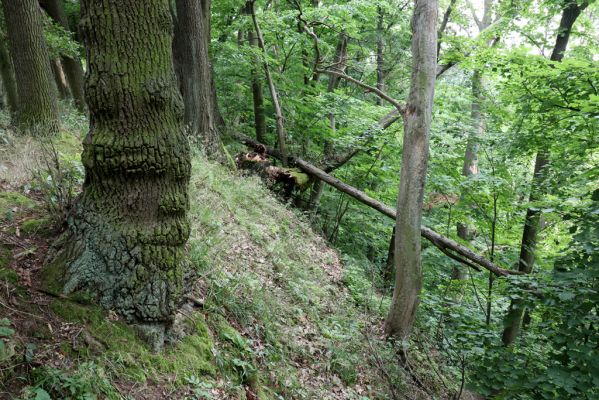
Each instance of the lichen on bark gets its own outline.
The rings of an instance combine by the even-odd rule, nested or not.
[[[183,106],[174,74],[171,48],[172,24],[168,0],[132,0],[112,1],[82,0],[81,30],[87,50],[89,71],[87,76],[85,92],[90,114],[90,129],[84,141],[82,159],[86,173],[83,190],[69,223],[72,239],[67,245],[72,256],[67,264],[64,293],[82,290],[95,294],[99,303],[105,308],[114,310],[128,322],[137,325],[141,334],[157,349],[161,347],[182,293],[187,270],[184,246],[189,236],[187,213],[189,203],[187,190],[190,174],[190,154],[182,123]]]

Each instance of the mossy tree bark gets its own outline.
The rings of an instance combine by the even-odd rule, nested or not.
[[[168,0],[81,0],[81,32],[87,49],[89,70],[86,81],[85,92],[90,115],[90,129],[84,141],[82,160],[86,173],[83,189],[70,225],[75,237],[70,253],[76,255],[67,267],[65,294],[81,289],[94,293],[103,307],[114,310],[129,322],[135,324],[156,349],[160,349],[182,292],[186,265],[184,248],[190,230],[187,218],[190,169],[189,147],[182,122],[183,105],[173,67],[172,48],[172,21]]]
[[[199,139],[208,155],[217,159],[221,159],[223,150],[218,127],[218,114],[210,61],[209,57],[211,0],[176,0],[177,20],[175,27],[175,39],[173,44],[175,59],[175,65],[181,92],[183,96],[185,107],[185,121],[190,131],[190,137]]]
[[[64,55],[61,55],[61,61],[68,85],[76,107],[81,112],[85,112],[86,107],[83,89],[84,85],[84,73],[80,59]],[[40,0],[40,4],[50,17],[58,24],[69,32],[70,28],[61,0]]]
[[[53,79],[49,56],[44,37],[41,16],[41,11],[36,0],[2,0],[7,32],[10,45],[10,52],[15,72],[18,101],[18,109],[16,115],[16,124],[24,131],[37,135],[44,135],[56,133],[59,128],[59,120],[56,88]]]
[[[0,41],[0,76],[2,80],[3,88],[6,94],[6,99],[11,115],[15,114],[18,108],[16,84],[13,66],[7,47],[6,41],[3,37]]]
[[[420,236],[423,196],[427,169],[429,145],[429,134],[431,122],[436,72],[436,50],[437,36],[436,27],[438,7],[437,0],[415,0],[412,22],[412,64],[411,86],[404,115],[404,146],[402,156],[400,183],[397,208],[395,248],[395,259],[396,279],[392,303],[385,324],[385,335],[407,338],[411,332],[418,304],[422,283],[421,258],[421,240]]]

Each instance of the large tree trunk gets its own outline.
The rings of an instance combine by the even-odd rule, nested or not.
[[[69,86],[70,92],[73,98],[75,105],[80,112],[85,112],[86,107],[83,89],[84,83],[84,73],[80,59],[62,55],[61,58],[62,66]],[[40,4],[52,19],[58,24],[66,30],[70,32],[70,27],[61,0],[40,0]]]
[[[422,206],[428,159],[430,126],[432,117],[432,111],[436,73],[436,53],[437,33],[436,28],[438,5],[436,0],[415,0],[412,22],[412,67],[411,86],[404,117],[404,134],[399,193],[397,207],[395,254],[396,280],[392,302],[385,325],[385,333],[389,336],[408,337],[412,329],[422,284],[420,227]]]
[[[56,133],[59,128],[59,121],[56,88],[53,80],[50,60],[43,33],[40,8],[36,0],[2,0],[4,14],[10,47],[10,52],[14,67],[17,85],[18,105],[16,124],[24,131],[37,135],[46,135]]]
[[[210,157],[221,159],[223,150],[219,132],[219,120],[213,83],[212,72],[209,56],[210,32],[210,12],[211,0],[176,0],[177,14],[177,21],[175,27],[175,39],[173,43],[175,59],[175,66],[185,107],[185,122],[188,127],[191,138],[199,140]]]
[[[114,310],[125,319],[139,328],[141,334],[158,350],[162,345],[166,328],[171,322],[183,289],[183,278],[186,273],[185,245],[190,231],[187,215],[189,202],[187,189],[190,175],[190,152],[182,121],[183,107],[173,67],[172,48],[172,20],[167,0],[125,0],[113,1],[81,0],[81,31],[87,50],[89,71],[86,82],[85,92],[90,115],[90,130],[84,141],[82,160],[86,173],[83,191],[78,201],[71,226],[76,239],[72,241],[74,261],[68,264],[65,294],[81,289],[95,293],[102,307]]]
[[[9,53],[7,49],[5,40],[3,38],[0,42],[0,76],[2,80],[3,88],[6,94],[6,99],[11,115],[15,114],[18,108],[16,84],[13,66]]]
[[[534,265],[536,249],[542,216],[540,210],[533,208],[528,208],[526,214],[518,266],[518,271],[530,274]],[[568,3],[563,10],[558,30],[556,42],[550,58],[553,62],[561,62],[567,47],[572,28],[580,13],[588,6],[588,2],[578,3],[574,1]],[[522,318],[526,310],[525,305],[521,299],[514,299],[511,303],[504,321],[505,328],[502,335],[502,341],[504,345],[509,346],[516,340],[521,328]],[[546,170],[549,165],[549,152],[545,149],[539,149],[536,156],[532,183],[529,198],[530,203],[539,200],[543,193],[543,182]]]

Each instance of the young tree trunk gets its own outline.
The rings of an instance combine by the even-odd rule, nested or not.
[[[340,35],[336,50],[335,61],[333,65],[335,69],[342,73],[345,72],[347,64],[347,56],[348,36],[343,31]],[[324,183],[320,180],[315,180],[312,186],[308,203],[308,209],[312,217],[316,216],[324,190]],[[323,155],[325,160],[328,161],[334,158],[334,154],[333,143],[329,140],[325,138],[323,148]],[[327,92],[331,93],[335,91],[339,86],[341,79],[338,75],[329,75],[329,79],[327,87]],[[328,116],[331,130],[334,134],[336,130],[336,121],[335,114],[331,113]]]
[[[252,73],[252,90],[255,127],[256,139],[258,142],[267,144],[266,135],[266,122],[264,100],[262,85],[262,81],[259,76],[257,68],[252,68],[251,75]],[[259,48],[258,40],[257,36],[253,30],[248,30],[248,39],[250,46]],[[255,60],[257,65],[260,60]]]
[[[530,273],[534,267],[535,253],[542,216],[540,210],[533,208],[528,208],[526,214],[518,266],[518,272]],[[561,62],[567,47],[572,28],[580,13],[589,5],[586,1],[579,5],[577,2],[569,2],[563,10],[558,30],[556,42],[550,58],[553,62]],[[505,328],[502,335],[502,341],[505,346],[513,344],[520,332],[523,316],[526,310],[525,305],[521,299],[515,299],[511,303],[504,321]],[[530,203],[540,199],[543,193],[543,183],[545,172],[549,165],[549,152],[545,149],[539,149],[536,155],[533,178],[529,199]]]
[[[286,133],[284,123],[284,118],[282,108],[279,101],[279,97],[270,70],[270,68],[266,59],[266,50],[264,40],[257,18],[255,11],[255,0],[250,0],[249,5],[250,11],[259,46],[263,54],[264,59],[262,61],[264,72],[275,111],[276,121],[276,126],[277,138],[279,150],[282,156],[282,160],[283,166],[287,166],[288,162],[286,152]]]
[[[11,115],[15,114],[18,108],[16,84],[13,66],[9,53],[7,49],[5,40],[3,38],[0,42],[0,76],[2,80],[3,87],[6,94],[6,99]]]
[[[395,254],[396,280],[392,302],[385,325],[385,335],[407,338],[411,332],[418,304],[422,283],[421,260],[421,240],[420,236],[421,214],[428,159],[430,129],[436,74],[436,50],[437,34],[436,27],[438,7],[437,0],[415,0],[412,21],[412,64],[411,86],[404,116],[404,134],[399,193],[397,207]]]
[[[56,89],[53,79],[49,56],[44,37],[41,16],[41,11],[36,0],[2,0],[7,32],[10,45],[10,52],[15,71],[18,100],[18,108],[16,116],[16,124],[24,131],[37,135],[47,135],[56,133],[59,128],[59,119]]]
[[[207,154],[215,159],[223,159],[223,150],[219,130],[219,119],[214,88],[211,65],[209,57],[210,31],[210,12],[211,0],[176,0],[177,16],[177,22],[175,28],[175,39],[173,43],[176,70],[185,106],[185,122],[188,127],[191,138],[197,138],[202,144]]]
[[[376,54],[377,68],[377,88],[381,91],[385,92],[386,90],[385,84],[384,61],[384,13],[381,7],[378,7],[377,30]],[[383,99],[377,96],[376,99],[376,104],[382,107],[383,103]]]
[[[385,264],[383,272],[383,278],[385,283],[391,284],[395,276],[395,247],[396,229],[395,225],[393,228],[388,250],[387,258]]]
[[[479,142],[485,130],[485,125],[481,109],[483,101],[483,77],[480,70],[474,70],[471,80],[472,92],[471,115],[472,126],[468,136],[462,172],[462,175],[467,178],[479,174],[478,159]],[[480,34],[491,25],[492,0],[485,0],[482,20],[478,26]],[[466,223],[458,222],[457,227],[457,233],[458,237],[468,242],[472,240],[474,235],[474,228]],[[457,280],[465,279],[464,269],[460,266],[455,266],[452,271],[452,279]],[[454,3],[450,3],[448,10],[445,14],[448,18]],[[468,200],[464,198],[466,193],[462,193],[461,200],[468,205]],[[444,18],[443,22],[446,25],[448,21]]]
[[[62,67],[72,96],[76,107],[81,113],[85,112],[86,107],[83,89],[84,85],[84,72],[80,60],[69,56],[61,55]],[[61,0],[41,0],[40,3],[43,8],[54,21],[66,30],[70,32],[70,27]]]
[[[111,1],[81,0],[81,31],[87,51],[89,68],[85,91],[90,117],[90,130],[84,141],[82,160],[86,173],[83,191],[78,200],[70,227],[75,237],[68,252],[73,260],[67,266],[65,293],[84,290],[94,293],[103,307],[114,310],[130,323],[134,324],[155,349],[160,349],[184,287],[183,282],[187,267],[184,247],[190,231],[187,215],[189,201],[187,192],[190,173],[190,152],[182,121],[183,108],[173,67],[172,48],[172,22],[168,0],[127,0]]]
[[[68,99],[70,95],[69,89],[65,80],[63,70],[59,59],[52,59],[51,62],[51,66],[54,79],[58,92],[61,99]]]

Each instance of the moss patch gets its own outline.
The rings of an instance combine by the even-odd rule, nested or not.
[[[66,255],[64,252],[43,268],[40,273],[40,281],[44,289],[51,293],[58,295],[62,294],[64,285],[65,266],[66,260]]]
[[[213,342],[209,331],[202,315],[197,313],[192,315],[190,324],[193,328],[192,333],[172,347],[168,348],[161,354],[152,353],[137,335],[132,327],[122,322],[109,319],[108,313],[95,306],[83,305],[67,300],[56,300],[50,306],[53,312],[67,321],[84,325],[88,331],[95,339],[106,347],[106,351],[100,356],[108,361],[115,369],[115,373],[123,375],[127,378],[142,382],[150,379],[157,380],[163,375],[167,374],[176,378],[175,384],[184,384],[187,377],[194,376],[216,375],[216,366],[213,358]],[[79,351],[79,356],[93,357],[90,351]]]
[[[22,233],[27,235],[32,234],[37,234],[45,236],[49,236],[52,232],[52,223],[50,219],[46,218],[34,218],[26,220],[22,223],[20,228]]]
[[[12,253],[9,249],[0,246],[0,281],[8,282],[14,285],[18,284],[18,276],[15,271],[9,268],[10,263],[12,259]]]
[[[34,201],[23,195],[19,193],[9,191],[5,191],[0,193],[0,219],[8,220],[12,220],[14,218],[15,208],[17,212],[23,210],[28,209],[32,209],[37,205]]]

